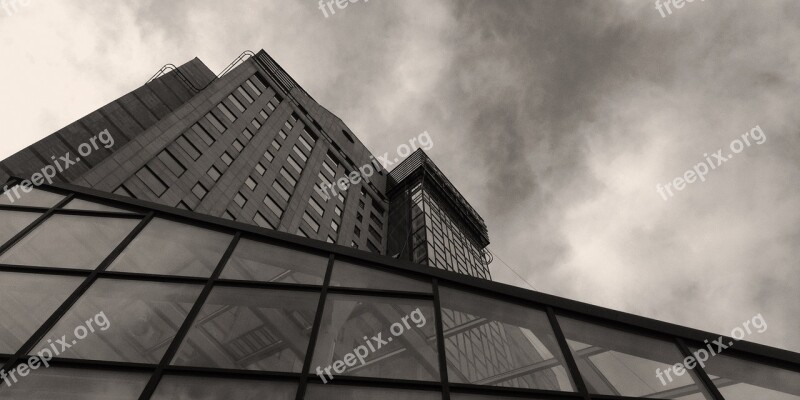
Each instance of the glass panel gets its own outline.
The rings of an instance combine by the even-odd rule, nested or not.
[[[659,375],[684,359],[676,344],[669,341],[653,338],[561,316],[557,318],[560,324],[586,384],[591,393],[602,394],[673,399],[711,399],[698,384],[699,380],[692,371],[670,381]]]
[[[108,270],[115,271],[190,276],[209,277],[212,273],[231,241],[230,235],[193,226],[161,219],[154,219],[147,226],[111,265]]]
[[[104,370],[50,367],[35,370],[9,388],[4,386],[0,391],[3,400],[137,400],[144,389],[151,375],[147,373],[121,372]]]
[[[385,400],[441,400],[442,396],[440,392],[416,390],[348,386],[312,384],[308,386],[305,398],[307,400],[372,400],[376,399]]]
[[[380,270],[359,266],[348,262],[340,261],[336,261],[334,267],[331,279],[331,286],[403,291],[432,293],[431,283]]]
[[[341,375],[434,381],[439,379],[439,374],[435,330],[435,322],[432,302],[424,300],[330,294],[327,298],[310,372],[318,375],[326,381]]]
[[[449,288],[441,287],[441,296],[443,325],[447,351],[448,375],[451,382],[533,389],[571,391],[575,390],[546,313],[542,311]]]
[[[84,277],[74,277],[38,274],[0,272],[0,328],[0,353],[11,354],[15,353],[50,316],[83,281]]]
[[[76,198],[70,201],[63,209],[97,211],[108,212],[129,213],[129,211],[119,208],[113,207],[98,203]]]
[[[204,377],[180,376],[164,376],[150,400],[261,400],[265,399],[274,400],[294,400],[297,388],[297,383],[242,379],[228,379]]]
[[[34,348],[35,353],[55,348],[53,355],[57,357],[157,364],[160,360],[202,290],[202,286],[198,285],[106,279],[101,279],[94,283],[47,335]],[[65,335],[67,348],[57,343]]]
[[[126,219],[99,217],[63,215],[53,215],[0,257],[0,263],[35,266],[84,269],[95,269],[122,241],[134,228],[140,221],[136,219]]]
[[[315,254],[246,239],[241,239],[220,277],[226,279],[253,280],[273,282],[322,285],[329,258]]]
[[[319,297],[319,293],[299,292],[245,288],[218,287],[213,290],[176,355],[173,365],[286,372],[301,372],[308,345]]]
[[[719,354],[711,356],[706,347],[706,355],[708,359],[705,363],[705,370],[711,377],[715,384],[726,400],[749,400],[753,399],[766,400],[800,400],[800,372],[786,370],[777,367],[725,355]],[[697,355],[697,359],[701,360],[705,356],[696,349],[692,348],[692,353]],[[715,353],[718,347],[712,344],[712,349]]]
[[[38,213],[20,212],[0,210],[0,247],[42,215]]]
[[[0,194],[0,205],[7,205],[24,206],[50,208],[65,198],[63,196],[46,191],[37,189],[32,189],[27,193],[18,185],[10,188],[4,193]]]
[[[522,397],[511,397],[492,395],[469,394],[457,393],[453,393],[451,390],[450,395],[450,399],[453,400],[518,400],[522,399],[537,400],[545,400],[541,397],[532,397],[528,396]]]

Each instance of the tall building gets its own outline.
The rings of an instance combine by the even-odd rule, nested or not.
[[[489,241],[484,221],[421,149],[387,174],[343,122],[317,103],[264,52],[244,54],[217,76],[197,60],[161,71],[148,83],[0,163],[4,185],[0,205],[0,399],[298,399],[563,399],[680,399],[689,400],[800,399],[800,355],[743,341],[711,357],[717,335],[491,282],[485,248]],[[706,353],[701,365],[677,364]],[[378,170],[374,174],[358,173],[367,164]]]

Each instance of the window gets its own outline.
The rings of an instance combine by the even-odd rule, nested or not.
[[[211,135],[199,124],[195,123],[196,124],[193,124],[191,128],[208,146],[211,146],[215,141]]]
[[[201,183],[197,183],[192,189],[193,194],[202,200],[205,196],[207,194],[207,190],[206,189]]]
[[[266,173],[266,168],[259,162],[258,164],[257,162],[256,168],[255,168],[258,174],[262,176]]]
[[[345,202],[345,200],[342,194],[340,193],[336,193],[338,200],[343,203]]]
[[[278,133],[281,138],[285,140],[288,136],[283,130],[284,129],[280,129]]]
[[[370,213],[370,218],[379,228],[383,228],[383,223],[380,218],[373,213]]]
[[[375,269],[362,265],[336,259],[333,269],[330,284],[333,287],[361,288],[382,290],[425,293],[432,293],[432,286],[429,278],[424,280],[413,278],[379,269]]]
[[[225,151],[221,157],[221,159],[226,165],[230,166],[233,162],[233,158],[230,155],[230,154],[226,152]]]
[[[328,163],[328,160],[324,160],[323,163],[323,167],[325,170],[332,178],[336,176],[335,171]]]
[[[268,90],[270,89],[270,86],[265,82],[261,76],[258,73],[254,75],[250,78],[257,82],[262,86]]]
[[[363,222],[363,215],[361,213],[357,213],[357,217],[356,217],[359,222]]]
[[[274,139],[271,143],[272,147],[276,149],[276,150],[280,150],[281,146],[280,143],[275,140]]]
[[[284,125],[287,131],[291,131],[293,129],[293,125],[288,121],[286,121]]]
[[[342,213],[342,211],[340,207],[336,205],[334,210],[336,215],[341,217]]]
[[[149,189],[158,197],[162,195],[167,191],[168,187],[148,166],[145,166],[138,171],[137,171],[136,175],[145,185]]]
[[[233,146],[236,150],[240,152],[242,151],[244,147],[241,142],[237,139],[236,138],[233,142]]]
[[[299,118],[296,113],[292,112],[290,115],[290,118],[292,122],[297,122]]]
[[[298,139],[301,143],[309,152],[312,151],[313,148],[305,138],[301,135]]]
[[[335,241],[331,236],[327,236],[326,241],[329,243],[335,243]]]
[[[324,214],[324,210],[313,198],[309,198],[309,205],[320,215],[318,216],[323,216]]]
[[[339,385],[335,386],[331,385],[309,384],[305,400],[333,400],[356,399],[381,399],[404,400],[437,400],[442,398],[441,394],[435,391],[430,391],[406,389],[395,389],[368,387],[362,387]],[[478,400],[489,399],[489,397],[474,398],[470,397],[469,400]],[[492,396],[491,399],[502,400],[508,400],[505,398],[500,398]],[[451,398],[455,400],[457,393],[451,393]],[[463,400],[459,398],[457,400]]]
[[[222,103],[217,104],[217,108],[230,122],[234,122],[236,119],[235,115],[229,110],[227,106]]]
[[[251,122],[251,123],[255,128],[257,132],[261,127],[262,126],[257,119],[253,119]]]
[[[212,113],[208,113],[205,117],[219,132],[219,133],[223,133],[224,132],[226,128],[225,127]]]
[[[192,144],[183,135],[176,139],[176,144],[187,153],[188,156],[194,160],[197,160],[201,154],[199,150]]]
[[[235,221],[236,219],[229,211],[225,210],[222,216],[223,218]]]
[[[269,111],[274,111],[276,108],[275,104],[274,106],[273,104],[274,98],[273,100],[269,100],[271,101],[267,103],[267,107],[271,110]]]
[[[358,237],[361,235],[361,231],[359,227],[355,226],[354,229],[354,234],[357,238]]]
[[[251,190],[255,190],[256,186],[257,188],[257,183],[250,177],[248,177],[245,182],[245,183],[248,187]]]
[[[335,231],[333,232],[338,232],[339,226],[339,224],[334,220],[332,220],[330,224],[331,228]]]
[[[132,198],[136,198],[124,185],[120,185],[118,188],[113,191],[113,193],[118,195],[125,196]]]
[[[207,172],[207,174],[214,182],[218,181],[221,176],[221,174],[217,168],[212,166]]]
[[[243,137],[245,137],[247,141],[248,141],[252,140],[253,136],[253,135],[248,128],[245,128],[242,133]]]
[[[375,244],[369,239],[367,239],[367,248],[371,251],[375,253],[381,253],[381,252]]]
[[[179,201],[177,205],[175,207],[180,209],[187,210],[191,210],[191,208],[183,201]]]
[[[272,162],[274,158],[274,157],[270,151],[268,150],[264,153],[264,157],[270,162]]]
[[[157,155],[158,159],[163,162],[168,169],[179,178],[186,170],[185,168],[168,150],[164,150]]]
[[[296,170],[298,174],[301,174],[303,170],[303,169],[294,159],[290,154],[287,158],[288,163]]]
[[[307,157],[302,151],[302,150],[295,145],[294,147],[293,145],[293,150],[303,162],[303,163],[307,162]]]
[[[316,135],[312,132],[310,132],[306,127],[305,129],[304,127],[303,132],[312,145],[315,144],[316,139]]]
[[[202,377],[198,376],[166,375],[161,381],[151,399],[152,400],[196,399],[200,400],[223,399],[250,399],[263,397],[263,393],[269,393],[270,400],[294,400],[297,389],[297,385],[293,383],[274,381],[258,381],[247,379],[233,379]],[[115,397],[120,399],[125,398],[135,398],[142,391],[138,390],[135,395]],[[414,400],[425,400],[415,397]],[[198,390],[202,390],[202,394],[198,394]]]
[[[247,79],[245,83],[246,83],[249,88],[255,93],[257,97],[261,95],[262,93],[260,89],[249,79]]]
[[[244,88],[240,86],[240,87],[237,88],[237,90],[246,100],[249,104],[251,104],[255,101],[254,100]]]
[[[282,217],[283,209],[276,204],[268,195],[264,199],[264,204],[268,206],[273,213],[278,217]]]
[[[320,226],[319,225],[307,212],[304,212],[303,216],[303,220],[315,231],[313,232],[318,232]]]
[[[239,102],[233,94],[232,94],[227,97],[230,102],[240,111],[238,112],[243,112],[245,111],[245,107]]]
[[[234,198],[234,202],[240,207],[243,208],[246,203],[247,203],[247,199],[240,193],[242,192],[237,192],[237,193]]]
[[[368,231],[372,234],[374,238],[378,239],[379,242],[382,241],[382,235],[371,225],[368,226]]]
[[[343,130],[342,131],[343,134],[349,142],[354,143],[354,139],[352,137],[347,131]]]
[[[288,201],[290,196],[289,192],[286,191],[280,183],[276,180],[277,181],[274,181],[272,186],[285,201]]]
[[[275,228],[260,212],[256,212],[256,215],[255,215],[253,220],[258,226],[266,228],[275,229]]]
[[[310,236],[303,231],[302,227],[299,227],[296,232],[296,236],[297,235],[308,238]]]
[[[283,168],[281,168],[280,174],[287,180],[292,187],[294,187],[296,184],[296,180],[292,177],[290,173]]]
[[[365,208],[365,204],[363,200],[360,199],[358,204],[359,208],[363,209]]]

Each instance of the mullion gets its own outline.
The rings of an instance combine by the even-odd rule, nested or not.
[[[584,382],[572,353],[558,321],[554,308],[549,306],[546,308],[547,312],[548,318],[562,354],[567,364],[567,368],[571,375],[578,392],[582,395],[585,400],[590,400],[590,396],[586,385]]]
[[[700,366],[694,369],[705,387],[715,400],[725,400],[723,396],[706,372],[704,367]],[[675,342],[685,357],[693,356],[689,348],[684,341],[680,338],[676,336]]]
[[[21,347],[6,363],[1,369],[8,372],[22,357],[27,355],[33,348],[59,321],[98,278],[100,272],[106,269],[138,235],[152,219],[155,214],[151,212],[141,221],[95,270],[93,270],[71,295],[61,304],[32,336]],[[73,196],[70,195],[61,202],[64,203]]]
[[[71,201],[75,194],[68,194],[65,198],[58,202],[55,206],[50,208],[32,222],[25,228],[15,235],[5,243],[0,246],[0,255],[4,254],[9,249],[39,226],[52,215],[53,215],[56,209]]]
[[[439,362],[440,376],[442,391],[442,396],[443,400],[450,400],[450,391],[448,373],[446,348],[444,336],[444,332],[442,316],[441,298],[437,279],[433,277],[432,282],[434,299],[433,300],[434,304],[435,324]]]
[[[163,376],[165,369],[176,354],[209,296],[213,288],[215,280],[218,278],[232,255],[241,237],[241,232],[236,232],[221,260],[220,260],[213,273],[207,280],[204,287],[184,321],[180,328],[176,333],[161,360],[159,364],[139,398],[139,400],[149,400]]]
[[[325,303],[327,299],[327,292],[329,287],[335,259],[335,255],[330,253],[327,268],[321,291],[316,314],[312,327],[312,331],[309,339],[309,343],[305,358],[301,377],[296,395],[296,400],[303,400],[305,395],[308,383],[309,375],[308,371],[310,370],[313,359],[313,355],[321,326],[324,310]]]

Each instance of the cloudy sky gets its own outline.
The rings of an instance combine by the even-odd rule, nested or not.
[[[516,269],[540,291],[724,334],[760,313],[768,323],[768,330],[747,339],[800,352],[800,61],[800,4],[795,1],[695,1],[663,18],[651,1],[489,1],[375,0],[355,3],[326,18],[315,1],[59,1],[29,0],[11,15],[0,8],[0,144],[0,160],[139,86],[166,63],[182,63],[197,56],[217,73],[244,50],[265,49],[321,103],[342,117],[373,152],[381,155],[427,130],[435,142],[429,154],[488,222],[494,253]],[[665,201],[656,190],[720,150],[727,159],[730,144],[757,125],[763,130],[767,141],[746,146],[740,153]],[[495,280],[524,287],[528,286],[500,262],[492,264]]]

